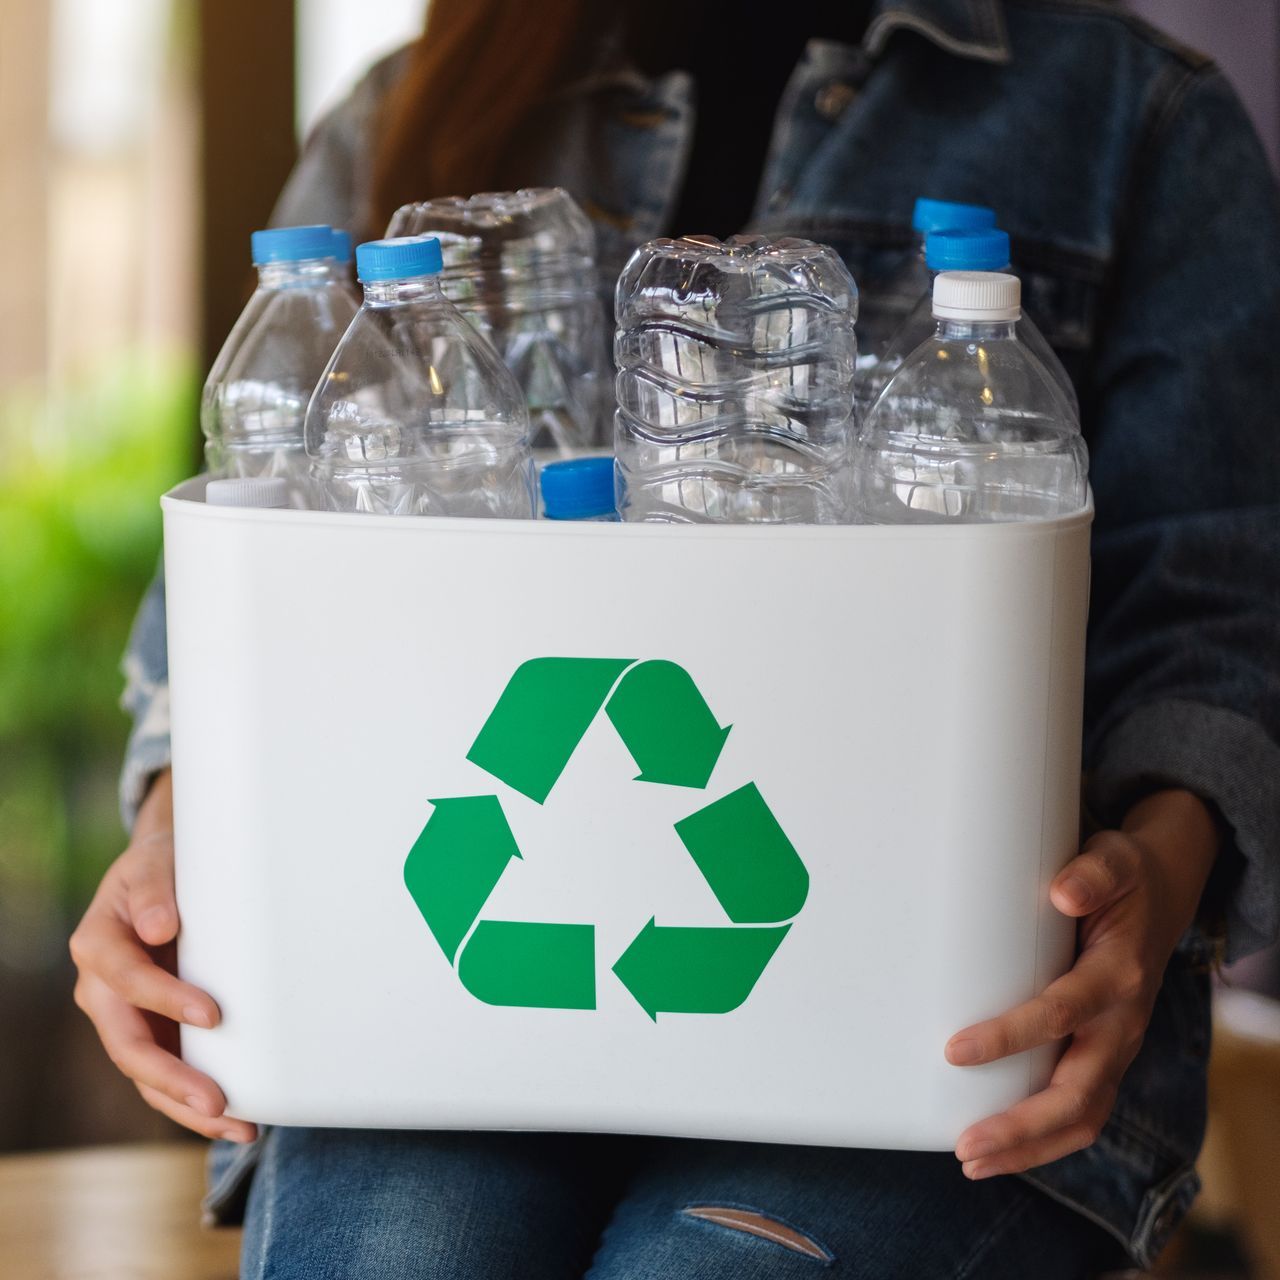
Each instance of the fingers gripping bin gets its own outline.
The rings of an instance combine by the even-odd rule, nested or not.
[[[965,1126],[1042,1086],[1053,1058],[1041,1052],[976,1069],[948,1066],[942,1048],[951,1032],[1030,997],[1068,964],[1073,929],[1047,905],[1047,883],[1076,847],[1089,513],[1053,522],[944,528],[681,526],[401,518],[207,507],[195,480],[164,499],[182,974],[218,1000],[225,1020],[215,1031],[182,1028],[184,1056],[222,1084],[233,1115],[279,1124],[605,1130],[805,1143],[947,1149]]]

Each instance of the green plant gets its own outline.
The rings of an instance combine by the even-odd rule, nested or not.
[[[118,706],[121,684],[119,661],[140,596],[156,567],[160,541],[159,495],[189,471],[197,385],[189,358],[129,359],[53,400],[15,394],[0,404],[0,903],[26,902],[25,917],[49,915],[32,904],[55,902],[61,916],[76,911],[123,840],[113,795],[128,725]]]

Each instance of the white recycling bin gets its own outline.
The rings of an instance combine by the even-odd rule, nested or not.
[[[948,1149],[967,1125],[1041,1088],[1054,1061],[1051,1049],[975,1069],[949,1066],[942,1052],[950,1033],[1029,998],[1069,964],[1074,928],[1048,905],[1047,883],[1076,849],[1090,513],[1051,522],[955,527],[676,526],[403,518],[205,506],[199,479],[164,498],[181,973],[219,1001],[222,1025],[181,1031],[184,1057],[223,1086],[231,1115],[274,1124],[610,1131],[837,1145]]]

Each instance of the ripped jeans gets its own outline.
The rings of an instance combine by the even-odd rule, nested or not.
[[[885,1280],[891,1277],[1073,1280],[1126,1264],[1119,1244],[1101,1228],[1015,1177],[970,1184],[952,1155],[588,1135],[374,1131],[274,1128],[261,1137],[245,1205],[242,1280],[348,1280],[503,1280],[685,1280],[797,1280],[823,1272]]]

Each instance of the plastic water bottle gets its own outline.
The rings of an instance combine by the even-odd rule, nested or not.
[[[911,264],[921,292],[928,290],[932,279],[926,261],[928,235],[943,231],[976,231],[994,228],[997,223],[996,212],[988,206],[918,197],[913,205],[912,226],[917,235],[917,253]]]
[[[912,351],[933,335],[935,327],[932,309],[932,281],[942,271],[1008,272],[1010,267],[1010,243],[1008,233],[992,228],[984,230],[930,232],[926,237],[925,260],[930,276],[930,285],[909,317],[889,344],[876,371],[881,390]],[[1018,338],[1041,362],[1059,384],[1078,420],[1079,408],[1077,393],[1063,365],[1031,318],[1024,311],[1017,323]]]
[[[848,519],[848,472],[854,425],[852,413],[857,289],[845,265],[831,248],[804,240],[736,236],[723,243],[707,236],[655,240],[635,251],[618,281],[616,308],[617,410],[615,424],[618,511],[623,520],[662,522],[838,523]]]
[[[948,272],[938,275],[932,291],[936,333],[912,353],[884,389],[860,430],[854,471],[859,519],[871,523],[976,523],[1050,518],[1081,509],[1087,500],[1087,452],[1076,417],[1054,378],[1019,338],[1020,284],[1016,277],[1000,273]]]
[[[594,456],[570,460],[549,462],[540,469],[540,486],[544,515],[546,519],[602,522],[618,520],[615,504],[615,473],[614,458],[607,456]]]
[[[329,510],[398,515],[534,517],[535,487],[526,407],[519,387],[494,350],[442,295],[439,280],[442,263],[439,241],[429,236],[370,241],[356,248],[357,273],[364,290],[364,300],[315,387],[306,415],[306,444],[322,506]]]
[[[251,240],[253,259],[259,273],[259,284],[216,359],[203,389],[201,421],[209,470],[214,477],[282,476],[290,485],[290,505],[310,506],[304,441],[304,417],[311,393],[338,341],[357,311],[356,302],[339,280],[334,233],[329,226],[305,226],[253,232]]]
[[[913,205],[912,226],[917,238],[916,252],[909,258],[903,271],[896,273],[885,286],[868,295],[864,312],[859,328],[860,350],[858,361],[857,401],[860,412],[865,412],[888,379],[880,373],[880,364],[891,342],[907,318],[908,311],[902,307],[901,300],[908,299],[907,307],[914,306],[916,298],[927,297],[931,288],[931,276],[925,260],[927,236],[931,233],[947,230],[981,230],[996,227],[996,213],[986,206],[918,197]]]
[[[612,401],[612,374],[595,258],[593,226],[568,193],[558,188],[536,188],[502,193],[482,193],[466,198],[443,198],[404,206],[391,218],[388,236],[430,235],[440,239],[444,265],[440,280],[443,294],[494,344],[526,394],[534,448],[572,453],[603,441]]]

